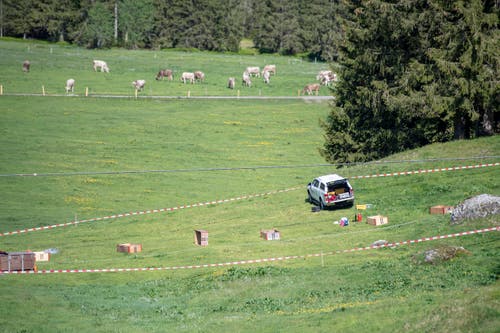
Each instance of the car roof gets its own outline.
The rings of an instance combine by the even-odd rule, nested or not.
[[[328,174],[330,175],[325,175],[315,178],[317,179],[321,182],[328,183],[341,180],[345,180],[345,178],[340,176],[336,174]]]

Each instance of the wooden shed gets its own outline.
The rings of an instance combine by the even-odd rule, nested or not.
[[[0,271],[28,271],[36,269],[36,260],[34,252],[11,252],[7,253],[2,251],[0,254]]]

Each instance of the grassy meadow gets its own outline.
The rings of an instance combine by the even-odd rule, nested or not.
[[[63,45],[0,40],[0,83],[5,88],[0,100],[0,234],[21,229],[228,199],[223,203],[88,222],[47,230],[0,236],[0,250],[11,251],[58,249],[48,262],[38,262],[38,270],[165,267],[169,268],[288,256],[301,258],[241,265],[139,272],[104,273],[0,274],[0,332],[384,332],[497,332],[500,324],[499,235],[494,232],[382,249],[335,254],[331,253],[369,245],[378,240],[394,242],[498,226],[498,215],[451,225],[448,215],[429,215],[429,206],[455,205],[472,196],[484,193],[500,196],[499,166],[413,175],[359,179],[355,176],[498,162],[500,140],[499,136],[429,146],[395,155],[377,163],[338,168],[326,165],[318,150],[324,141],[320,121],[328,116],[329,102],[297,99],[171,99],[98,98],[81,96],[87,85],[94,94],[134,95],[129,81],[140,78],[148,80],[143,96],[185,96],[188,88],[179,82],[158,82],[153,79],[158,67],[170,67],[177,71],[203,69],[207,74],[206,84],[190,86],[192,96],[236,96],[224,86],[228,76],[240,77],[243,67],[276,63],[279,71],[269,87],[257,80],[254,88],[240,88],[241,96],[296,96],[298,89],[313,79],[317,71],[328,66],[279,56],[226,55],[200,52],[107,50],[93,51]],[[369,203],[373,206],[362,216],[382,214],[389,217],[389,224],[380,227],[354,222],[355,208],[311,212],[311,205],[306,202],[306,186],[315,176],[335,172],[351,179],[358,204]],[[431,265],[423,262],[424,250],[463,245],[466,253],[452,260]],[[192,242],[195,228],[209,231],[209,245],[201,248]],[[117,253],[118,243],[142,243],[143,251],[135,254]],[[93,73],[90,62],[95,58],[108,61],[112,73]],[[280,241],[263,241],[259,230],[273,228],[280,230]],[[64,81],[71,76],[77,80],[76,96],[64,96]],[[21,63],[26,58],[32,61],[31,73],[21,73]],[[14,94],[38,93],[43,84],[49,96],[20,96]],[[345,216],[352,221],[347,228],[334,223]],[[230,200],[247,195],[252,198]]]

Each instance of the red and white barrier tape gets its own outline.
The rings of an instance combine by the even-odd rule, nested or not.
[[[202,203],[197,203],[188,205],[184,205],[175,207],[125,213],[74,221],[46,226],[29,228],[8,232],[0,233],[0,237],[26,233],[36,231],[47,230],[61,227],[65,227],[84,223],[100,221],[141,215],[174,211],[189,208],[219,204],[253,198],[292,191],[300,189],[304,189],[304,187],[295,187],[287,189],[272,191],[264,193],[240,196],[235,198],[219,200]],[[409,175],[450,171],[465,170],[488,167],[500,166],[500,162],[495,163],[483,164],[476,165],[451,167],[434,169],[411,171],[390,173],[348,177],[350,179],[360,179],[395,176],[405,175]]]
[[[93,269],[56,269],[32,271],[8,271],[0,272],[0,274],[47,274],[70,273],[99,273],[122,272],[164,271],[192,269],[220,267],[251,264],[274,262],[296,259],[301,259],[348,253],[403,245],[407,245],[424,242],[465,236],[495,231],[500,231],[500,226],[468,231],[445,235],[421,238],[420,239],[403,241],[378,245],[363,247],[320,253],[304,255],[288,256],[258,259],[244,260],[220,263],[192,265],[161,267],[133,268],[115,268]]]

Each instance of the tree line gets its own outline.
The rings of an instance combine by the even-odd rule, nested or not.
[[[335,103],[326,121],[322,123],[325,133],[325,143],[321,151],[327,160],[333,162],[354,162],[374,160],[398,152],[434,143],[496,134],[500,133],[500,100],[499,71],[500,67],[499,0],[467,0],[461,1],[439,0],[360,0],[356,1],[343,1],[339,17],[344,30],[343,39],[339,44],[338,69],[341,79],[334,89]]]
[[[133,48],[187,48],[223,52],[238,52],[242,38],[250,38],[259,51],[287,55],[306,54],[319,60],[333,61],[337,51],[332,36],[338,0],[312,0],[307,2],[299,0],[0,0],[0,37],[9,36],[67,42],[90,48],[102,48],[114,46]]]
[[[90,48],[104,48],[114,46],[133,48],[190,48],[222,52],[239,52],[241,39],[250,38],[261,53],[276,53],[286,55],[300,55],[329,62],[340,79],[332,88],[335,100],[328,118],[322,123],[326,140],[320,151],[327,160],[333,162],[354,162],[371,160],[432,143],[500,133],[500,90],[498,82],[500,63],[499,0],[195,0],[0,0],[0,35],[68,42]]]

